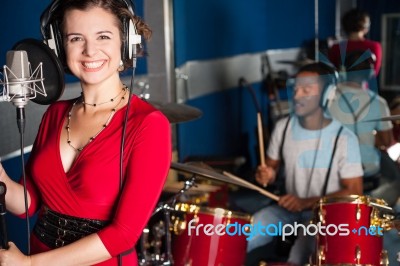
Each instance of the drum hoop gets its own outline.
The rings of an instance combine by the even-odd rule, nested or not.
[[[339,264],[321,264],[321,266],[376,266],[373,264],[359,264],[345,263],[341,263]]]
[[[174,206],[176,211],[181,211],[187,213],[191,213],[196,214],[200,213],[204,214],[215,215],[217,209],[223,210],[223,217],[233,219],[231,218],[242,219],[250,222],[252,220],[252,216],[248,214],[229,210],[221,208],[215,208],[200,206],[193,204],[182,203],[178,203]]]
[[[330,204],[339,203],[343,203],[362,204],[369,205],[373,203],[380,205],[387,206],[389,205],[382,199],[373,198],[369,196],[361,195],[363,196],[357,195],[349,195],[347,196],[327,196],[320,199],[319,204],[323,205]]]

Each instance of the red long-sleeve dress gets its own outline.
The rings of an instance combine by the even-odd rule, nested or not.
[[[28,212],[32,214],[45,206],[56,212],[77,217],[111,221],[110,225],[98,232],[99,237],[113,258],[98,265],[117,265],[117,260],[115,256],[134,247],[155,207],[167,176],[170,165],[171,155],[171,144],[170,125],[166,117],[159,111],[136,96],[132,97],[126,133],[123,165],[124,171],[124,185],[122,191],[119,190],[119,177],[120,147],[123,123],[126,110],[126,106],[116,112],[109,125],[90,143],[82,150],[67,173],[63,169],[60,154],[60,133],[64,130],[63,123],[74,100],[60,101],[52,104],[44,115],[39,130],[27,167],[27,184],[32,203]],[[34,254],[50,249],[33,234],[31,240],[31,253]],[[123,265],[136,265],[138,260],[134,251],[123,257]]]
[[[382,61],[382,48],[380,43],[378,42],[367,39],[363,40],[345,40],[346,44],[346,53],[350,53],[356,51],[365,51],[369,50],[371,52],[376,56],[376,60],[374,65],[375,75],[378,75],[381,67]],[[331,62],[338,68],[345,62],[341,62],[342,57],[346,56],[340,54],[340,48],[339,44],[334,44],[331,48],[328,55]]]

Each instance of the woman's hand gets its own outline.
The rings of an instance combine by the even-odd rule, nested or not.
[[[264,165],[259,165],[256,172],[256,180],[258,183],[264,187],[265,187],[269,184],[273,183],[275,181],[276,175],[276,171],[271,167]]]
[[[0,181],[4,182],[5,179],[7,175],[1,163],[1,159],[0,162]]]
[[[5,250],[6,249],[1,249],[0,252],[0,266],[31,266],[31,261],[30,257],[23,254],[16,246],[13,242],[8,242],[9,246],[9,249]]]

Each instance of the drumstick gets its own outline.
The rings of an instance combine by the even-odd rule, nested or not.
[[[260,157],[260,161],[261,165],[265,166],[265,159],[263,135],[263,127],[262,123],[261,114],[259,111],[257,114],[258,132],[259,145]]]
[[[224,171],[223,170],[223,174],[228,177],[238,182],[240,182],[246,187],[257,191],[261,194],[270,198],[276,201],[279,201],[280,198],[276,195],[265,190],[247,181],[228,172]]]

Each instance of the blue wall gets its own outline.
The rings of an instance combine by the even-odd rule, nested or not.
[[[210,0],[198,1],[174,0],[175,41],[176,65],[180,66],[187,61],[221,58],[246,53],[251,53],[273,49],[299,47],[303,42],[314,38],[314,0],[282,0],[249,0],[245,1],[237,0]],[[320,37],[325,38],[334,34],[334,26],[335,0],[325,0],[320,2],[319,10],[320,26]]]
[[[273,49],[300,47],[306,42],[313,42],[314,36],[314,0],[305,0],[301,1],[293,0],[246,0],[209,0],[197,1],[175,0],[174,10],[176,67],[178,67],[189,61],[223,58],[248,53],[255,53]],[[245,89],[234,88],[217,93],[203,96],[197,99],[191,99],[187,103],[201,109],[204,113],[202,118],[195,121],[178,125],[178,137],[179,159],[183,161],[192,156],[246,156],[251,167],[256,166],[258,159],[258,154],[256,110],[250,94]],[[325,0],[319,2],[319,39],[325,39],[335,34],[335,0]],[[264,133],[268,134],[268,96],[264,87],[259,84],[252,84],[262,109],[263,121],[265,128]]]

